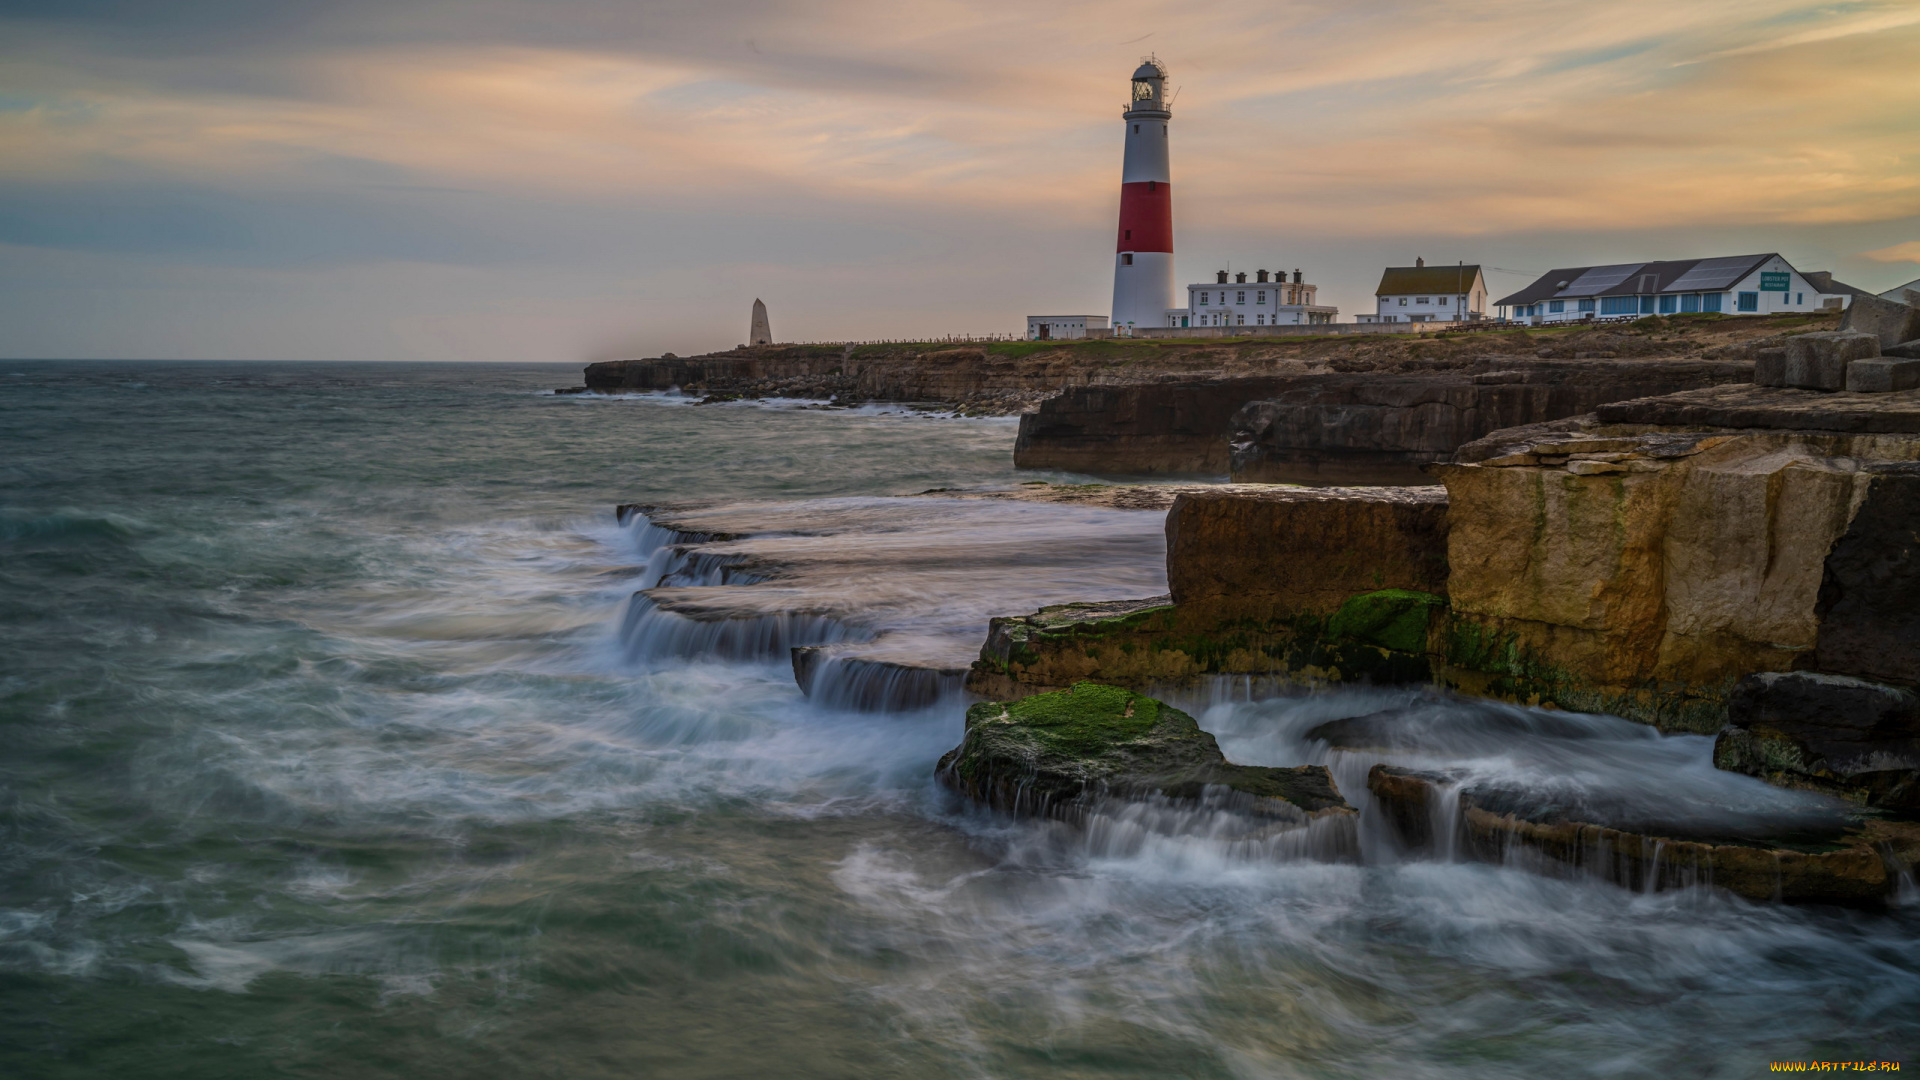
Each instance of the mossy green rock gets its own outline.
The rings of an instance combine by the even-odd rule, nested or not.
[[[1387,589],[1357,595],[1347,599],[1329,620],[1326,633],[1330,640],[1346,639],[1408,654],[1418,654],[1427,651],[1430,622],[1436,614],[1445,614],[1447,603],[1444,598],[1430,593],[1401,589]]]
[[[1063,816],[1089,796],[1139,797],[1157,795],[1178,800],[1198,800],[1211,789],[1236,794],[1252,812],[1292,818],[1352,812],[1323,767],[1276,768],[1228,763],[1213,736],[1199,728],[1193,717],[1160,701],[1114,686],[1083,681],[1066,690],[1037,695],[1014,702],[982,702],[968,709],[964,741],[940,760],[937,773],[944,783],[995,808],[1016,813]]]

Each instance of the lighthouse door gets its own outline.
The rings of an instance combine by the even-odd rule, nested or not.
[[[1039,326],[1038,340],[1050,340],[1050,336],[1051,325],[1044,323]]]

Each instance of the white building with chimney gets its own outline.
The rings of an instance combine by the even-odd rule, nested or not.
[[[1487,310],[1487,290],[1479,264],[1464,264],[1427,266],[1422,258],[1416,258],[1415,266],[1407,267],[1387,267],[1376,290],[1376,308],[1374,313],[1356,315],[1356,322],[1452,322],[1477,320],[1485,317]]]
[[[1255,271],[1250,282],[1248,272],[1217,271],[1215,282],[1187,285],[1189,306],[1167,310],[1165,327],[1216,327],[1291,326],[1333,323],[1338,316],[1338,307],[1317,304],[1317,285],[1305,282],[1302,271],[1294,270],[1290,281],[1284,271],[1270,273],[1263,269]]]

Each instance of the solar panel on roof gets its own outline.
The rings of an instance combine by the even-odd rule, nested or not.
[[[1624,264],[1590,268],[1558,294],[1564,296],[1592,296],[1619,284],[1645,264]]]
[[[1727,288],[1743,277],[1763,256],[1736,256],[1701,260],[1692,268],[1668,285],[1665,291],[1712,291]]]

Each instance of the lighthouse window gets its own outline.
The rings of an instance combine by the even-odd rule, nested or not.
[[[1138,134],[1140,130],[1139,124],[1132,125],[1133,133]]]
[[[1130,253],[1123,253],[1121,256],[1121,265],[1133,265],[1133,255]]]

